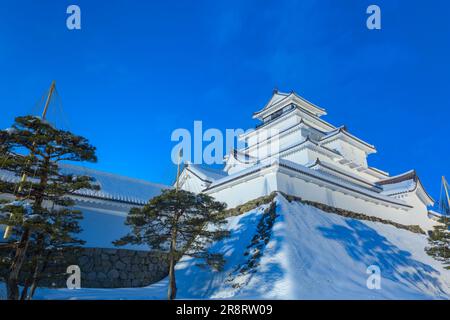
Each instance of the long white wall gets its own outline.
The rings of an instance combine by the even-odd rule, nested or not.
[[[277,169],[271,167],[251,176],[247,177],[245,181],[238,181],[225,187],[210,190],[206,192],[220,201],[225,202],[231,208],[262,196],[269,195],[271,192],[278,191],[291,195],[297,196],[303,199],[313,201],[359,213],[384,219],[406,225],[418,225],[426,231],[431,230],[436,222],[428,218],[428,214],[426,206],[420,201],[415,193],[410,193],[402,199],[413,208],[409,209],[399,209],[392,206],[365,200],[356,196],[344,193],[316,183],[308,182],[300,177],[294,172]]]
[[[341,208],[370,216],[378,217],[384,219],[389,220],[406,225],[419,225],[425,230],[431,230],[436,223],[432,220],[428,218],[428,212],[426,207],[418,198],[414,193],[409,193],[409,195],[402,199],[404,201],[413,208],[407,210],[399,209],[389,206],[367,201],[360,198],[324,187],[319,186],[313,183],[309,183],[301,179],[279,172],[277,182],[278,190],[288,194],[298,196],[303,199],[323,203],[337,208]]]
[[[262,196],[268,195],[277,190],[277,177],[275,172],[269,172],[263,170],[263,171],[252,176],[246,181],[239,181],[239,183],[222,188],[217,188],[205,192],[215,198],[216,200],[227,203],[228,208],[232,208]],[[267,172],[265,176],[261,172]]]

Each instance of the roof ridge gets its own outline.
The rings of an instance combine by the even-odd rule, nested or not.
[[[369,143],[349,132],[346,126],[342,125],[343,126],[338,127],[335,129],[330,131],[320,138],[320,142],[328,139],[340,133],[342,133],[364,145],[374,150],[376,150],[375,146]]]
[[[131,177],[120,174],[113,173],[100,170],[82,166],[74,165],[75,164],[63,163],[65,164],[60,164],[61,168],[65,167],[69,169],[71,168],[91,172],[94,174],[97,174],[109,177],[122,178],[120,179],[137,182],[149,185],[161,187],[170,187],[168,186],[160,183],[156,183],[148,181],[143,179]],[[71,173],[74,174],[76,173]]]

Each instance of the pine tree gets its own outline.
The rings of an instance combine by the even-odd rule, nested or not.
[[[430,246],[426,249],[427,253],[445,264],[447,269],[450,269],[450,217],[444,216],[439,220],[440,224],[435,226],[433,230],[429,235],[429,242]]]
[[[175,299],[177,290],[174,267],[177,260],[183,255],[189,255],[203,261],[202,266],[208,265],[218,270],[222,268],[225,261],[222,254],[208,252],[209,244],[226,237],[229,233],[221,228],[225,222],[222,212],[227,205],[216,201],[210,196],[203,194],[198,195],[182,190],[164,190],[162,194],[152,199],[142,208],[133,208],[128,215],[125,224],[131,227],[131,232],[114,243],[118,246],[129,244],[146,244],[150,249],[166,251],[168,253],[169,277],[168,300]]]
[[[78,222],[82,217],[80,212],[72,209],[74,202],[69,196],[80,189],[98,189],[92,182],[92,178],[87,176],[77,176],[61,172],[59,163],[65,161],[96,161],[95,148],[89,144],[88,140],[67,131],[57,129],[48,123],[37,117],[30,116],[16,117],[11,129],[0,131],[0,161],[1,169],[7,170],[15,176],[17,181],[1,181],[0,186],[0,193],[15,194],[16,200],[0,206],[0,224],[9,226],[13,229],[10,242],[14,247],[14,255],[11,262],[9,276],[7,280],[7,289],[8,299],[16,300],[20,298],[18,283],[19,275],[27,258],[37,262],[35,282],[39,278],[38,273],[43,252],[52,248],[68,246],[83,243],[73,235],[81,231]],[[22,297],[27,296],[24,291]]]

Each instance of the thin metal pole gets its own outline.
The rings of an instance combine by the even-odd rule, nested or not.
[[[48,109],[55,87],[56,84],[54,80],[53,80],[50,87],[47,97],[47,98],[42,115],[42,120],[45,120]],[[19,183],[19,186],[17,191],[19,194],[22,190],[25,183],[27,179],[27,175],[26,172],[24,172]],[[7,240],[10,236],[12,231],[12,227],[11,226],[7,226],[4,232],[3,238]]]
[[[178,192],[179,188],[179,181],[180,171],[181,155],[181,150],[178,154],[177,172],[176,183],[176,192]]]
[[[445,192],[446,193],[447,203],[448,208],[450,208],[450,198],[448,189],[448,185],[446,180],[444,176],[442,176],[442,181]]]

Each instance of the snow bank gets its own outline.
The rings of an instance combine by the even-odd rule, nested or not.
[[[263,254],[257,266],[249,272],[240,272],[237,267],[248,264],[249,255],[244,255],[255,233],[259,222],[267,205],[248,212],[240,216],[229,218],[227,227],[231,232],[231,237],[214,244],[212,250],[222,252],[227,260],[224,270],[220,272],[202,268],[196,265],[198,261],[184,257],[176,267],[176,274],[178,289],[178,298],[197,299],[218,298],[253,299],[448,299],[450,295],[450,271],[443,269],[442,265],[427,255],[424,250],[427,240],[425,236],[398,229],[390,225],[347,218],[324,212],[316,208],[295,202],[290,203],[281,197],[277,197],[277,215],[270,240],[263,248]],[[37,293],[37,298],[48,299],[166,299],[167,278],[157,283],[145,288],[119,289],[83,289],[74,291],[62,289],[40,289]],[[381,290],[369,290],[365,284],[369,275],[365,272],[370,265],[378,265],[381,271]]]
[[[4,283],[2,282],[0,282],[0,301],[2,300],[6,300],[7,296],[6,288]]]

